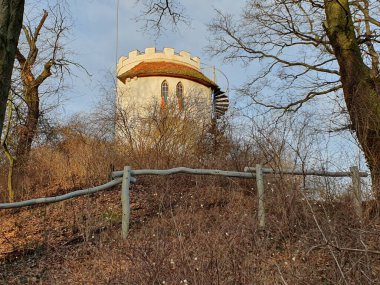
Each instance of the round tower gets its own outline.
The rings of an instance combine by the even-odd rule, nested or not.
[[[117,65],[118,91],[117,102],[120,108],[131,104],[141,112],[143,108],[155,101],[159,102],[163,108],[169,99],[178,100],[178,108],[185,108],[187,100],[196,98],[199,102],[199,108],[208,109],[210,114],[213,90],[217,89],[217,85],[203,74],[200,69],[200,59],[197,57],[191,57],[190,53],[183,51],[176,53],[173,48],[164,48],[162,52],[158,52],[155,48],[146,48],[145,53],[141,53],[137,50],[131,51],[127,57],[121,57]]]
[[[136,50],[129,52],[128,57],[123,56],[119,60],[117,66],[117,106],[118,110],[128,110],[128,118],[131,120],[149,115],[151,106],[159,104],[161,109],[170,103],[175,105],[180,110],[184,109],[191,110],[199,120],[206,122],[210,122],[212,118],[221,114],[221,107],[214,104],[216,103],[220,105],[220,97],[223,93],[214,81],[210,79],[201,72],[199,57],[193,57],[186,51],[182,51],[177,54],[173,48],[165,48],[161,51],[158,51],[154,48],[146,48],[144,53],[140,52]],[[222,107],[225,113],[228,106],[228,98],[227,105]],[[137,123],[142,120],[140,118]]]

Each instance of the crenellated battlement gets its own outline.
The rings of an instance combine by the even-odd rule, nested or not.
[[[144,53],[136,50],[129,52],[128,57],[123,56],[119,59],[117,67],[118,75],[120,75],[129,70],[141,62],[158,61],[165,61],[177,63],[186,65],[195,69],[200,70],[200,61],[199,57],[191,57],[190,53],[186,51],[182,51],[177,54],[173,48],[164,48],[163,51],[158,51],[153,47],[149,47],[151,48],[146,48]]]

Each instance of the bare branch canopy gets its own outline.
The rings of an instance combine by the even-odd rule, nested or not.
[[[221,56],[227,61],[240,61],[247,65],[256,65],[256,71],[239,91],[252,99],[254,103],[270,109],[289,111],[295,111],[305,107],[307,103],[322,97],[326,99],[337,97],[339,107],[343,106],[341,113],[347,116],[351,130],[357,138],[364,153],[372,174],[373,190],[378,201],[380,201],[380,75],[379,70],[380,16],[380,2],[373,0],[305,0],[301,1],[285,0],[267,0],[263,1],[247,0],[241,16],[236,17],[218,10],[209,27],[212,36],[208,49],[213,55]]]

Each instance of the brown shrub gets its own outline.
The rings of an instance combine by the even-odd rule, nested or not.
[[[257,202],[255,180],[247,180],[208,176],[175,175],[164,177],[147,176],[139,177],[131,192],[131,230],[127,241],[120,238],[121,215],[120,192],[110,191],[46,206],[1,212],[0,225],[0,283],[11,284],[244,284],[380,284],[379,233],[379,220],[368,217],[359,224],[348,199],[327,194],[313,200],[303,192],[300,180],[286,176],[265,176],[265,195],[267,227],[259,230],[257,219]],[[231,142],[224,137],[205,137],[191,143],[184,149],[180,143],[183,133],[163,136],[159,146],[142,144],[137,148],[127,143],[117,143],[98,138],[82,128],[72,126],[60,130],[57,143],[35,147],[22,179],[23,191],[18,193],[20,199],[58,194],[103,183],[109,179],[111,163],[117,170],[128,164],[134,168],[187,166],[236,170],[262,160],[262,155],[254,152],[253,148]]]

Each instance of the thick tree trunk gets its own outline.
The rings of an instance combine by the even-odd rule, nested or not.
[[[36,75],[32,72],[36,65],[36,61],[39,51],[37,47],[38,38],[48,16],[48,12],[44,10],[42,17],[33,33],[30,32],[32,28],[24,26],[23,29],[28,43],[29,51],[26,56],[19,50],[16,51],[16,57],[20,65],[20,72],[23,89],[23,97],[27,106],[27,113],[25,119],[25,124],[20,129],[16,150],[17,168],[18,168],[27,160],[31,150],[32,144],[37,132],[39,118],[40,116],[39,95],[39,87],[46,79],[52,75],[51,68],[55,63],[54,57],[55,55],[55,51],[59,46],[57,45],[52,53],[52,58],[47,60],[43,66],[43,70],[38,74]],[[58,42],[59,33],[57,32],[56,38]]]
[[[373,187],[373,192],[377,201],[380,202],[380,93],[378,92],[380,85],[379,79],[372,75],[371,69],[365,65],[356,37],[348,2],[347,0],[333,1],[329,0],[325,0],[325,5],[326,19],[325,28],[329,39],[337,59],[340,69],[340,74],[345,100],[351,121],[353,130],[355,131],[360,144],[363,150],[369,167],[371,172]]]
[[[18,142],[16,152],[16,156],[18,164],[23,162],[28,156],[30,152],[32,144],[37,132],[39,116],[40,116],[39,100],[38,87],[33,87],[25,92],[25,99],[28,106],[27,116],[26,119],[25,124],[20,130]]]
[[[1,137],[7,104],[6,104],[8,97],[10,86],[11,78],[15,56],[17,46],[20,32],[22,25],[24,6],[24,0],[0,0],[0,137]]]

